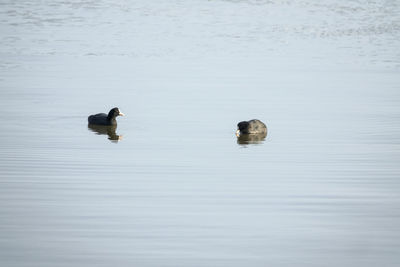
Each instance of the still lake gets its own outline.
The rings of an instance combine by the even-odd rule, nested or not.
[[[400,3],[396,1],[233,1],[0,1],[0,147],[0,266],[230,266],[400,266]],[[265,121],[269,132],[266,139],[248,143],[237,140],[235,134],[237,122],[256,118]],[[118,106],[126,116],[117,118],[118,126],[115,133],[100,132],[87,126],[87,115],[107,111]]]

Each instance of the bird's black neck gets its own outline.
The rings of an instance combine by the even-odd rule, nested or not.
[[[111,125],[117,125],[116,117],[114,117],[108,118],[110,117],[107,118]]]

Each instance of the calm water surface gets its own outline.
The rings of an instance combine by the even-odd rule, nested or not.
[[[0,146],[0,266],[324,266],[400,266],[400,4],[396,1],[239,1],[172,1],[0,1]],[[255,118],[265,121],[270,131],[264,140],[242,142],[234,135],[237,122]],[[107,111],[116,105],[125,113],[114,132],[88,128],[87,115]]]

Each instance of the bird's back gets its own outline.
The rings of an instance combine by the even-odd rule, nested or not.
[[[110,123],[107,117],[107,114],[103,113],[97,113],[99,114],[91,115],[88,118],[88,122],[89,124],[106,125],[110,125]]]
[[[267,132],[267,128],[265,124],[259,120],[255,119],[249,121],[249,133],[261,133],[263,134]]]

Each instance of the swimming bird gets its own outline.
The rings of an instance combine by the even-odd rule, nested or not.
[[[238,130],[236,131],[236,135],[239,136],[241,134],[266,134],[267,132],[267,128],[265,124],[259,120],[255,119],[247,121],[242,121],[238,123],[237,128],[238,126]]]
[[[103,125],[108,126],[113,125],[117,125],[116,117],[119,116],[123,116],[125,115],[121,112],[120,112],[119,108],[115,107],[109,111],[108,115],[104,113],[99,113],[94,115],[90,115],[88,118],[88,123],[94,125]]]

